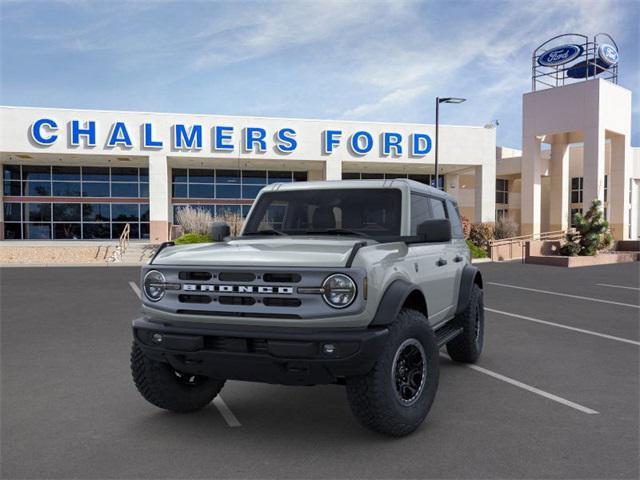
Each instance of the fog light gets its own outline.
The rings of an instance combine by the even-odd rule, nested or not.
[[[334,344],[324,344],[323,347],[323,352],[326,354],[331,355],[335,353],[336,352],[336,348]]]
[[[162,343],[163,339],[163,337],[161,334],[157,333],[154,333],[152,337],[152,341],[157,344]]]

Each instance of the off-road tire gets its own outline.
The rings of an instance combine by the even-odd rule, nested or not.
[[[439,351],[436,338],[425,316],[421,312],[404,308],[389,328],[389,334],[383,351],[371,371],[361,376],[346,378],[347,395],[352,412],[362,425],[377,432],[393,436],[402,436],[410,434],[421,425],[428,413],[434,400],[438,385],[439,373]],[[426,374],[421,388],[410,405],[403,404],[399,397],[394,380],[394,361],[400,353],[400,347],[408,341],[416,341],[422,346],[426,367]]]
[[[466,308],[455,320],[463,329],[462,333],[446,344],[448,355],[456,362],[469,363],[475,363],[478,359],[482,351],[484,338],[484,315],[483,292],[481,288],[474,283],[470,296],[469,302]]]
[[[141,395],[149,402],[157,407],[177,413],[188,413],[202,409],[212,401],[224,386],[224,380],[218,380],[205,377],[188,377],[184,378],[167,363],[156,361],[146,357],[137,344],[133,341],[131,356],[131,369],[134,382]],[[194,378],[194,383],[190,384],[188,380]]]

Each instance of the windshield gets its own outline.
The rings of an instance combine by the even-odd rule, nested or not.
[[[398,189],[327,189],[271,192],[263,194],[259,199],[247,221],[243,235],[349,235],[367,237],[380,240],[390,237],[396,237],[400,235],[402,192]]]

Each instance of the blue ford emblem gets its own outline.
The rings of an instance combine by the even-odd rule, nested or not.
[[[581,55],[583,51],[583,47],[578,45],[570,44],[565,44],[548,50],[538,57],[538,65],[550,67],[561,65],[569,62],[575,59]]]
[[[615,65],[618,61],[618,53],[617,49],[613,46],[609,44],[601,44],[598,49],[598,58],[608,66]]]

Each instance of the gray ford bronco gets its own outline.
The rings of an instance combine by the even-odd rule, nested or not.
[[[217,243],[188,246],[162,245],[152,260],[142,268],[143,316],[133,322],[132,372],[134,381],[142,396],[155,406],[175,412],[191,412],[205,407],[219,393],[227,379],[291,385],[345,384],[351,409],[362,424],[378,432],[398,436],[409,434],[423,422],[434,400],[439,380],[439,350],[444,347],[455,362],[476,362],[483,347],[483,286],[480,271],[471,265],[456,202],[448,194],[408,179],[273,184],[261,190],[238,237],[230,238],[227,224],[213,224],[212,235]]]

